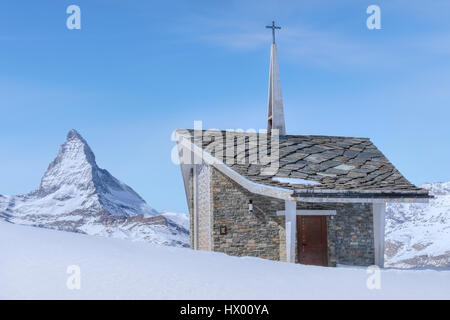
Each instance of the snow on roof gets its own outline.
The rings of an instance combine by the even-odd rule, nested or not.
[[[302,179],[297,178],[279,177],[273,177],[272,180],[282,183],[287,183],[291,185],[318,185],[322,184],[320,182]]]

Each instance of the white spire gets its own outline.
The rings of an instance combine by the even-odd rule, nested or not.
[[[268,105],[267,131],[270,135],[272,129],[278,129],[280,135],[286,135],[285,123],[283,106],[280,79],[278,61],[277,51],[277,47],[274,41],[271,46],[270,68],[269,79]]]

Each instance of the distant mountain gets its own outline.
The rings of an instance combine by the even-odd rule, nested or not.
[[[428,204],[408,204],[392,203],[387,206],[386,225],[386,248],[387,266],[402,267],[450,267],[450,182],[444,183],[431,183],[422,185],[423,188],[428,189],[435,198],[430,200]]]
[[[86,142],[77,131],[71,129],[57,156],[50,164],[42,179],[38,189],[26,195],[10,196],[0,196],[0,217],[12,223],[23,224],[82,233],[146,241],[154,243],[178,246],[188,246],[189,240],[189,232],[185,225],[179,222],[187,219],[187,215],[171,213],[160,214],[146,203],[133,189],[112,176],[108,171],[98,167],[94,154]]]

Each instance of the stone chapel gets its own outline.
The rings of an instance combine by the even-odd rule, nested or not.
[[[427,202],[429,198],[428,192],[410,183],[368,138],[286,134],[275,34],[275,29],[280,29],[272,22],[273,41],[271,45],[267,120],[267,132],[178,129],[176,133],[180,163],[190,216],[191,236],[191,249],[215,251],[237,256],[251,256],[294,263],[324,266],[349,265],[367,266],[375,264],[383,268],[384,262],[385,213],[386,202]]]

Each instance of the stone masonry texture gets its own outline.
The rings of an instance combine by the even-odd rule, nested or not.
[[[283,216],[277,216],[276,210],[284,210],[284,201],[254,194],[249,192],[214,168],[209,171],[211,180],[209,186],[211,190],[212,233],[211,231],[212,250],[236,256],[253,256],[273,260],[286,261],[285,247],[285,221]],[[372,208],[370,204],[354,203],[327,203],[323,204],[307,203],[297,203],[297,209],[336,210],[336,216],[327,216],[328,246],[328,256],[329,265],[333,267],[337,264],[366,266],[374,264],[374,252],[373,229]],[[250,198],[253,202],[253,213],[248,212],[248,203]],[[225,235],[220,234],[220,226],[224,226],[228,229]]]

